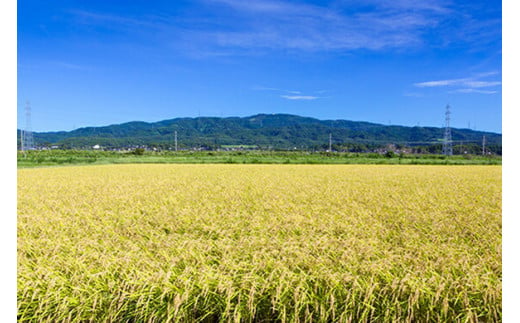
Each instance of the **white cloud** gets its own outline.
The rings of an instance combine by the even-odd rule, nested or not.
[[[451,80],[446,80],[430,81],[417,83],[413,84],[417,87],[436,87],[449,86],[459,84],[461,84],[466,79],[453,79]]]
[[[468,81],[463,84],[469,87],[472,88],[474,88],[489,87],[501,85],[501,82],[497,81]]]
[[[200,0],[207,4],[229,9],[228,14],[242,22],[240,30],[227,28],[217,33],[217,45],[239,48],[294,49],[311,51],[330,50],[347,50],[364,49],[379,50],[392,48],[399,49],[420,46],[427,42],[432,43],[432,31],[440,47],[454,41],[463,42],[473,41],[475,37],[466,35],[465,30],[471,30],[472,36],[482,30],[488,33],[488,40],[494,40],[501,35],[500,22],[490,22],[485,27],[479,20],[474,19],[466,7],[449,0],[396,0],[392,1],[368,0],[362,2],[351,0],[334,1],[333,4],[314,4],[282,0]],[[446,26],[464,25],[464,28],[458,28],[456,33]],[[479,41],[485,41],[482,36]],[[447,25],[442,23],[448,21]]]
[[[311,95],[303,95],[301,91],[297,90],[289,90],[272,87],[260,86],[256,86],[252,87],[253,90],[266,91],[272,91],[285,93],[287,94],[284,94],[278,95],[282,98],[289,100],[314,100],[318,99],[323,98],[323,97]],[[319,91],[314,91],[312,92],[318,93],[322,93],[329,92],[326,90],[321,90]]]
[[[214,39],[219,46],[245,48],[263,48],[272,49],[283,48],[316,51],[321,50],[362,49],[360,48],[377,49],[415,45],[421,43],[420,28],[437,25],[439,20],[436,16],[419,11],[411,12],[404,12],[395,10],[379,9],[353,14],[346,14],[328,7],[305,4],[296,4],[280,1],[253,1],[249,2],[225,0],[211,1],[211,3],[223,4],[235,10],[234,14],[244,22],[240,30],[220,30],[213,32],[208,31],[209,35],[206,39]]]
[[[448,0],[432,0],[428,1],[408,0],[383,1],[377,0],[367,0],[362,2],[351,0],[335,1],[331,4],[315,4],[284,0],[200,0],[194,2],[193,10],[184,15],[152,14],[145,13],[129,17],[103,13],[96,13],[80,10],[70,11],[77,19],[79,23],[90,24],[99,24],[112,29],[134,32],[136,25],[142,35],[159,35],[173,46],[189,52],[225,55],[224,52],[235,54],[242,53],[253,55],[265,50],[290,49],[306,51],[318,51],[367,49],[379,51],[386,49],[406,49],[421,46],[426,43],[442,46],[454,42],[470,42],[476,39],[480,42],[495,41],[501,34],[500,21],[491,21],[484,24],[475,18],[460,5]],[[446,26],[455,25],[465,26],[454,31]],[[472,38],[466,34],[465,30],[471,30]],[[450,24],[444,24],[448,19]],[[476,37],[480,33],[481,37]]]
[[[303,6],[292,5],[292,4],[279,1],[253,0],[246,1],[238,0],[208,0],[207,3],[223,4],[228,6],[236,10],[255,13],[285,13],[302,8]]]
[[[482,73],[472,77],[452,79],[439,80],[422,82],[413,84],[417,87],[423,88],[448,87],[460,87],[460,89],[456,89],[449,92],[452,93],[474,93],[489,94],[493,94],[499,92],[496,90],[482,90],[482,88],[490,88],[500,86],[502,82],[493,80],[492,81],[486,80],[480,80],[480,78],[496,75],[496,72],[490,72],[486,73]]]
[[[320,97],[315,96],[303,95],[281,95],[280,97],[290,100],[315,100],[319,98]]]
[[[458,89],[454,91],[449,92],[452,93],[471,93],[488,94],[493,94],[498,93],[498,91],[492,90],[481,90],[470,88],[466,88],[464,89]]]
[[[501,85],[501,82],[497,81],[478,81],[471,78],[465,78],[461,79],[457,79],[443,80],[423,82],[414,84],[415,86],[420,87],[433,87],[454,86],[466,86],[470,88],[474,88],[489,87]]]
[[[277,88],[272,87],[260,86],[256,86],[252,87],[253,90],[266,91],[273,91],[284,92],[292,94],[299,94],[303,93],[301,91],[293,90],[289,90]]]

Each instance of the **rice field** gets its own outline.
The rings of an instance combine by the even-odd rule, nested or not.
[[[502,318],[501,166],[298,165],[116,165],[23,169],[18,169],[18,322],[437,322],[500,322]]]

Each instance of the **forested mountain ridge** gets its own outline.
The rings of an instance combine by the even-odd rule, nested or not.
[[[62,148],[80,148],[96,145],[100,145],[107,148],[115,148],[142,145],[166,148],[174,146],[175,131],[177,135],[179,148],[190,148],[203,147],[212,149],[240,145],[257,147],[261,149],[320,149],[329,145],[329,135],[336,149],[363,149],[391,144],[402,146],[437,146],[442,143],[445,128],[423,127],[392,126],[365,122],[342,120],[323,120],[286,114],[260,114],[248,117],[230,117],[222,118],[214,117],[178,118],[149,123],[138,121],[106,126],[80,128],[72,131],[48,132],[34,132],[35,146],[47,146],[56,145]],[[480,145],[484,136],[488,147],[501,148],[502,134],[452,128],[451,132],[454,145]]]

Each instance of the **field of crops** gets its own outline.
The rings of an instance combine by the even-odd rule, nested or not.
[[[165,322],[169,321],[302,322],[451,322],[502,321],[501,166],[297,165],[150,165],[114,165],[24,169],[18,169],[18,322]]]

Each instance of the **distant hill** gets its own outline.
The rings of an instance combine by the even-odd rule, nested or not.
[[[437,147],[441,146],[444,133],[444,128],[426,127],[389,126],[374,123],[342,120],[319,120],[314,118],[283,114],[260,114],[248,117],[231,117],[223,118],[213,117],[179,118],[150,123],[144,122],[134,122],[98,127],[86,127],[67,132],[34,132],[34,143],[39,146],[57,145],[63,148],[82,148],[97,145],[108,148],[130,147],[139,145],[156,146],[162,148],[173,147],[175,130],[177,133],[179,148],[191,148],[196,147],[217,148],[242,145],[268,149],[322,149],[328,147],[330,133],[335,149],[360,150],[394,144],[410,147]],[[454,145],[481,147],[482,137],[485,136],[488,147],[496,152],[501,151],[502,134],[455,128],[451,129]]]

